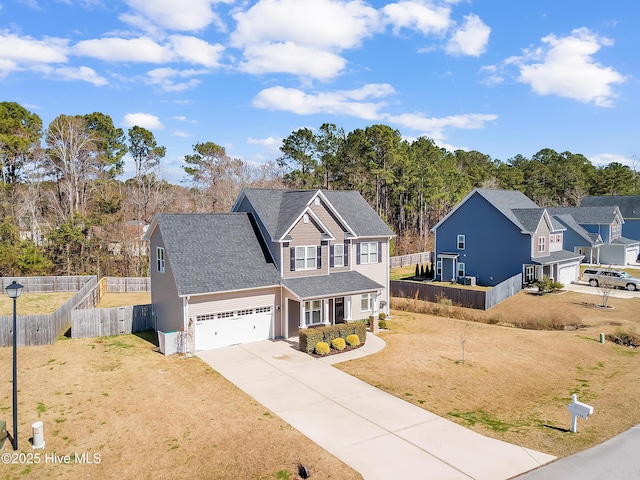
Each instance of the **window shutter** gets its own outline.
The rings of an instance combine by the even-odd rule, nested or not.
[[[295,251],[295,247],[291,247],[290,250],[290,271],[295,271],[296,264]]]
[[[348,266],[349,265],[348,261],[349,257],[349,248],[350,244],[347,242],[345,242],[344,245],[344,266]]]
[[[382,262],[382,242],[378,242],[378,258],[377,262],[380,263]]]
[[[330,267],[334,267],[334,247],[332,244],[330,247]]]
[[[357,243],[356,246],[356,265],[359,265],[360,263],[360,243]]]
[[[322,246],[318,246],[317,249],[317,269],[320,269],[321,267],[322,248]]]

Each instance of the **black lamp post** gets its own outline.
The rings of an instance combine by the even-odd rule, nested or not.
[[[13,433],[12,444],[14,451],[18,449],[18,431],[17,408],[17,298],[20,296],[23,286],[14,281],[9,285],[5,289],[9,297],[13,299]]]

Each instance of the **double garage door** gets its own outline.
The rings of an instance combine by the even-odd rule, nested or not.
[[[626,248],[625,263],[626,264],[634,263],[638,261],[638,257],[640,248],[637,244],[636,246]]]
[[[252,342],[272,338],[272,321],[273,309],[271,305],[263,307],[215,313],[196,316],[195,335],[195,343],[196,351],[213,349],[231,345]]]

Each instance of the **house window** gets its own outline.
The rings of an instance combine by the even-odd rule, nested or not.
[[[304,214],[303,219],[303,223],[307,224],[308,222],[309,224],[309,218],[308,214]]]
[[[373,296],[372,292],[367,294],[362,294],[361,297],[361,311],[363,312],[368,311],[372,311],[373,309]]]
[[[378,242],[364,242],[360,244],[360,264],[370,264],[378,262]]]
[[[343,267],[344,265],[344,244],[337,244],[333,246],[334,252],[334,267]]]
[[[460,250],[464,250],[465,248],[465,244],[466,238],[465,240],[465,235],[457,235],[457,249]]]
[[[316,269],[316,260],[317,246],[302,246],[300,247],[295,247],[295,262],[296,270],[307,270]]]
[[[313,301],[306,301],[304,305],[304,310],[305,325],[309,325],[318,324],[322,322],[322,300],[315,300]]]
[[[165,273],[165,249],[162,247],[157,247],[156,249],[157,271],[160,273]]]
[[[546,248],[546,237],[542,236],[538,238],[538,252],[545,252]]]
[[[442,261],[440,260],[438,260],[436,264],[436,274],[437,276],[441,276],[442,274]]]
[[[534,266],[526,266],[525,269],[525,283],[530,283],[534,281]]]
[[[319,206],[320,204],[320,198],[318,197],[317,196],[314,200],[314,205]]]
[[[465,263],[458,263],[457,266],[457,276],[460,277],[464,277],[465,275]]]

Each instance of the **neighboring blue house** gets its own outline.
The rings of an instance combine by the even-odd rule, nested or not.
[[[582,207],[591,207],[616,206],[620,209],[624,222],[622,228],[622,233],[623,237],[634,240],[640,241],[640,195],[627,196],[588,196],[583,198],[580,205]]]
[[[585,255],[585,261],[589,263],[617,265],[625,265],[636,261],[640,248],[640,241],[624,237],[622,233],[625,222],[621,210],[615,205],[603,206],[557,207],[547,208],[547,211],[567,229],[564,240],[564,245],[566,249]]]
[[[474,277],[479,285],[494,286],[509,278],[522,273],[524,283],[529,283],[547,276],[565,284],[576,281],[579,275],[579,267],[583,255],[563,249],[563,237],[566,227],[553,219],[545,209],[541,208],[519,191],[475,189],[432,229],[435,235],[435,250],[437,259],[436,280],[447,281],[463,277]]]

